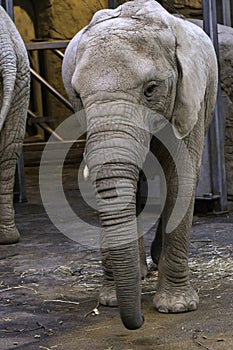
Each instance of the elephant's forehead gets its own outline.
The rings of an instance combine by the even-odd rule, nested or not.
[[[158,21],[152,25],[144,22],[138,22],[132,19],[116,18],[118,19],[113,19],[99,23],[95,26],[88,29],[83,36],[80,45],[80,50],[84,49],[85,50],[90,49],[94,46],[98,46],[102,50],[112,52],[111,47],[115,44],[116,48],[123,49],[121,48],[130,49],[145,55],[149,53],[150,55],[155,54],[157,48],[159,47],[161,52],[165,48],[175,49],[175,39],[170,29],[166,26],[162,22]]]
[[[101,29],[96,27],[84,34],[80,44],[79,51],[77,57],[77,66],[79,74],[78,80],[82,86],[85,79],[86,88],[91,89],[95,86],[96,89],[105,90],[105,89],[120,90],[132,89],[138,86],[139,84],[153,76],[159,79],[166,79],[167,75],[170,75],[171,65],[172,60],[175,60],[175,42],[168,36],[168,42],[162,43],[159,37],[161,33],[153,36],[139,26],[130,26],[127,21],[127,26],[123,25],[121,20],[121,25],[109,26],[102,24]]]

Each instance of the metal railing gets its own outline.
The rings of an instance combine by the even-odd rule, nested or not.
[[[36,51],[49,50],[51,51],[58,57],[62,60],[65,55],[59,50],[66,48],[69,42],[69,41],[66,40],[62,41],[51,41],[35,42],[31,42],[26,44],[26,48],[28,52],[32,51]],[[72,106],[70,102],[62,95],[44,78],[31,66],[30,69],[31,75],[42,87],[42,88],[50,93],[63,105],[67,108],[73,113],[74,111]],[[38,124],[41,128],[50,134],[52,134],[57,141],[62,141],[62,138],[47,124],[46,117],[37,115],[29,109],[28,109],[29,118],[33,118],[34,123]]]
[[[218,22],[225,25],[230,26],[232,26],[233,14],[233,0],[216,0],[217,10],[218,18]]]
[[[113,9],[122,4],[122,1],[120,0],[108,0],[108,7],[109,9]]]
[[[214,210],[220,212],[226,212],[228,207],[227,200],[226,175],[224,151],[225,127],[225,118],[226,120],[224,105],[221,93],[220,72],[220,66],[219,69],[219,78],[217,98],[213,120],[211,124],[206,138],[207,158],[202,166],[198,189],[202,185],[200,182],[206,182],[205,176],[201,175],[208,171],[204,167],[209,167],[209,176],[208,183],[204,186],[209,189],[208,193],[202,193],[202,200],[210,200],[214,201]],[[202,0],[203,12],[203,28],[212,40],[216,53],[219,63],[219,49],[218,40],[217,17],[217,13],[216,0]],[[230,6],[230,1],[223,0],[222,2],[224,9],[223,13],[225,12],[228,6]],[[199,195],[199,199],[201,199],[200,194]]]
[[[14,19],[13,3],[13,0],[0,0],[0,5],[4,7],[9,16],[13,19]]]

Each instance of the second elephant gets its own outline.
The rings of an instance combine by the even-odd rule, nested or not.
[[[15,225],[13,203],[13,194],[15,170],[17,159],[20,154],[25,132],[25,128],[30,91],[30,76],[28,56],[25,46],[13,22],[6,13],[4,9],[0,5],[0,244],[16,243],[19,239],[19,233]]]

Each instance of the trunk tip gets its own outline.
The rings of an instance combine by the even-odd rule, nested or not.
[[[127,317],[122,318],[122,321],[126,329],[127,328],[129,330],[136,330],[142,327],[142,326],[144,322],[144,317],[142,314],[141,317],[137,320],[133,320],[133,321],[130,319],[125,318]]]

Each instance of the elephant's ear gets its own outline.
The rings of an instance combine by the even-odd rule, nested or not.
[[[88,24],[88,29],[89,29],[93,26],[101,22],[114,18],[119,17],[122,11],[122,6],[119,6],[115,9],[106,9],[97,11],[94,15],[89,25]]]
[[[75,111],[79,111],[83,109],[83,105],[81,100],[77,93],[76,92],[72,84],[72,78],[73,78],[76,67],[76,59],[77,53],[82,36],[86,29],[86,27],[79,32],[78,32],[70,42],[66,49],[65,54],[63,59],[62,70],[62,77],[65,89],[67,93],[69,99]]]
[[[64,85],[69,99],[73,106],[75,111],[79,111],[83,109],[83,104],[74,87],[75,85],[75,78],[76,60],[77,54],[82,37],[84,33],[90,29],[95,25],[101,22],[117,17],[121,14],[121,5],[119,7],[113,10],[101,10],[95,13],[89,25],[88,25],[78,32],[70,42],[65,52],[62,68],[62,76]]]
[[[176,40],[176,53],[178,72],[178,78],[175,102],[172,119],[172,126],[173,124],[175,134],[180,140],[189,134],[197,122],[200,109],[204,100],[207,82],[207,64],[204,56],[205,48],[208,53],[211,43],[206,34],[198,27],[182,19],[174,18],[174,26],[172,27]]]

